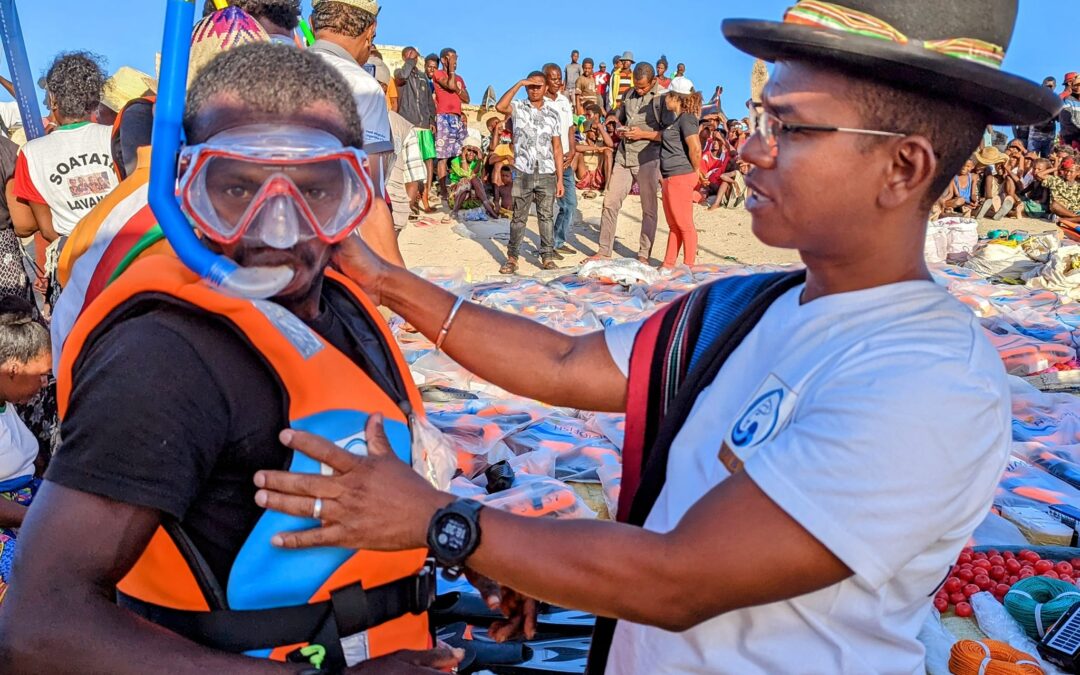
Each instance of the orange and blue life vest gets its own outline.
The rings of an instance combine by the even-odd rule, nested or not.
[[[432,643],[426,612],[434,595],[434,571],[424,550],[390,553],[332,548],[285,550],[270,545],[271,537],[278,532],[316,527],[319,522],[268,511],[257,521],[232,565],[226,585],[222,587],[177,521],[164,523],[118,587],[121,603],[152,621],[211,648],[280,660],[315,660],[342,667],[402,649],[427,649]],[[379,375],[382,385],[291,313],[273,302],[228,297],[201,280],[170,254],[137,260],[85,309],[66,340],[58,373],[58,394],[61,416],[66,414],[72,389],[72,375],[88,345],[139,303],[171,303],[219,318],[259,354],[281,383],[290,427],[319,434],[354,452],[366,451],[364,431],[369,414],[382,413],[391,447],[403,461],[412,462],[411,416],[422,414],[423,406],[402,356],[375,307],[358,287],[341,275],[328,269],[325,284],[335,284],[377,328],[392,373]],[[306,455],[294,451],[289,471],[318,475],[324,468]]]

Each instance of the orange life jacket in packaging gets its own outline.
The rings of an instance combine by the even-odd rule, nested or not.
[[[434,595],[435,576],[423,550],[390,553],[328,548],[284,551],[269,543],[275,533],[318,526],[318,521],[266,511],[252,529],[231,568],[223,589],[178,523],[165,522],[118,587],[121,603],[152,621],[211,648],[279,660],[300,660],[299,655],[343,666],[403,649],[426,649],[432,645],[426,612]],[[269,301],[239,299],[220,293],[171,256],[156,256],[136,262],[86,309],[74,327],[63,350],[57,381],[61,416],[66,414],[72,389],[72,374],[85,348],[137,304],[169,302],[220,318],[260,355],[282,385],[290,427],[318,434],[353,452],[366,452],[364,428],[370,414],[381,413],[386,419],[386,434],[397,456],[411,463],[412,445],[411,416],[422,414],[422,404],[403,358],[375,307],[352,282],[329,269],[325,283],[338,285],[378,329],[397,387],[380,387],[367,373],[283,307]],[[293,452],[289,471],[319,475],[323,467],[307,456]],[[405,392],[400,402],[387,390]]]

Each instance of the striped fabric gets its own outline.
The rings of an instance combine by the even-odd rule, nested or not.
[[[785,23],[825,28],[870,38],[889,41],[904,45],[910,44],[909,38],[889,23],[870,14],[821,0],[802,0],[788,10],[784,18]],[[979,39],[958,37],[949,39],[924,41],[921,45],[926,49],[950,57],[974,62],[997,69],[1001,68],[1005,55],[1003,47]]]
[[[61,258],[59,276],[63,290],[54,309],[51,328],[54,360],[54,367],[58,365],[64,342],[81,313],[108,285],[122,269],[126,268],[136,257],[164,253],[170,250],[162,238],[155,218],[148,204],[149,148],[141,148],[138,167],[127,179],[80,222],[71,236]]]

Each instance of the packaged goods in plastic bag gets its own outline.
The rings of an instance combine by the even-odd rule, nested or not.
[[[420,267],[411,269],[412,272],[434,284],[456,295],[466,295],[469,286],[466,272],[463,268],[447,267]]]
[[[543,448],[551,451],[556,455],[555,478],[566,481],[587,481],[598,482],[597,469],[606,464],[618,464],[620,460],[619,450],[603,435],[588,429],[586,421],[576,418],[551,416],[507,436],[504,440],[513,453],[520,455]]]
[[[446,490],[458,469],[458,462],[456,452],[445,435],[424,416],[415,416],[411,427],[413,442],[413,468],[438,490]]]
[[[617,510],[621,488],[622,464],[620,463],[616,465],[606,464],[601,466],[596,470],[603,489],[604,501],[610,515],[613,520],[617,518]]]
[[[1001,506],[1001,513],[1004,518],[1015,524],[1028,541],[1034,545],[1045,546],[1070,546],[1073,542],[1073,530],[1051,516],[1042,508],[1027,506]]]
[[[626,418],[625,414],[605,413],[582,413],[582,417],[587,421],[587,428],[603,435],[617,447],[621,449],[624,443],[626,424]]]
[[[598,279],[610,283],[628,286],[636,284],[653,284],[661,278],[660,273],[650,266],[633,259],[612,259],[608,260],[593,260],[585,263],[577,274],[584,278]]]
[[[1019,378],[1009,378],[1013,420],[1013,440],[1021,443],[1036,442],[1046,445],[1067,446],[1080,441],[1080,398],[1067,394],[1056,394],[1039,391]]]
[[[503,439],[514,430],[523,428],[533,422],[533,418],[527,413],[485,417],[469,414],[443,413],[437,412],[429,412],[430,423],[441,430],[455,451],[457,459],[457,468],[470,478],[479,474],[489,465],[513,457],[514,453],[506,444]]]
[[[482,498],[487,506],[523,516],[532,517],[546,516],[561,519],[596,519],[596,513],[590,509],[571,487],[555,479],[544,477],[519,476],[513,487],[505,491]]]
[[[1080,491],[1057,478],[1017,458],[1013,458],[1004,472],[996,493],[994,502],[999,508],[1012,507],[1033,507],[1045,511],[1051,504],[1068,504],[1080,509]]]
[[[998,352],[1009,375],[1026,376],[1041,372],[1057,365],[1066,363],[1076,358],[1076,351],[1073,347],[1061,344],[1050,343],[1021,334],[1014,326],[999,317],[989,317],[981,320],[985,333]]]
[[[1080,445],[1057,446],[1034,442],[1014,444],[1013,449],[1014,454],[1021,457],[1031,464],[1040,468],[1076,488],[1080,488]]]
[[[984,634],[991,639],[1008,645],[1035,658],[1047,675],[1060,675],[1060,671],[1039,656],[1036,643],[1026,634],[1020,625],[991,593],[983,591],[972,595],[969,600],[972,606],[977,624]]]
[[[925,240],[925,257],[928,263],[943,263],[947,260],[949,240],[947,228],[943,227],[936,222],[929,222]]]

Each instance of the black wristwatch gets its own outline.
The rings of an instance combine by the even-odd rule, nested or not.
[[[466,560],[473,554],[480,544],[479,511],[485,507],[482,502],[472,499],[460,499],[435,513],[430,523],[427,536],[428,545],[435,560],[452,574],[459,573]]]

